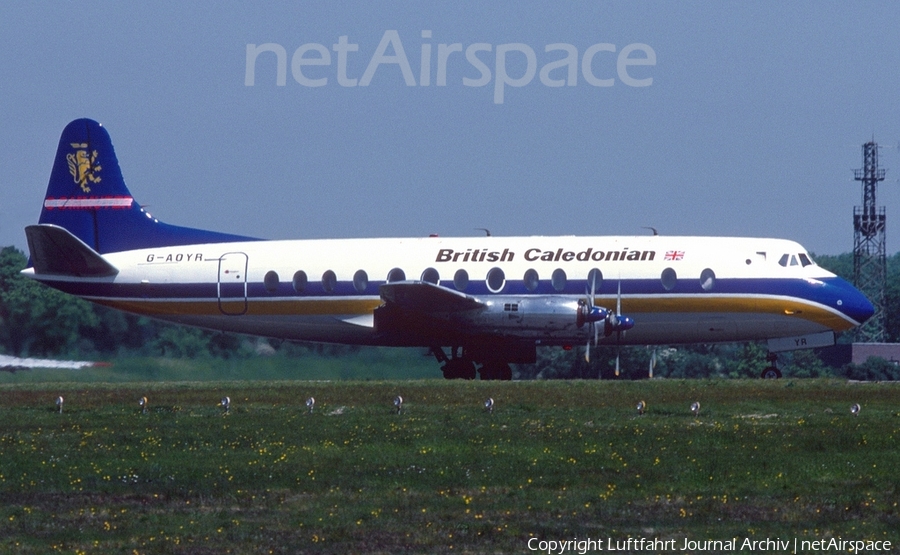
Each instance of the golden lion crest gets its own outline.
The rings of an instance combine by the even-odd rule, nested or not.
[[[102,168],[96,161],[98,154],[96,150],[88,154],[88,143],[70,143],[72,147],[78,150],[66,156],[70,174],[73,176],[74,182],[78,184],[85,193],[91,192],[90,184],[98,183],[102,180],[97,174]]]

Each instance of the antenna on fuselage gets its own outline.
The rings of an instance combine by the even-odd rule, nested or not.
[[[659,234],[657,229],[653,227],[649,226],[642,226],[643,229],[647,229],[652,231],[653,236],[658,236]]]
[[[488,237],[492,236],[492,235],[489,229],[485,228],[473,228],[475,229],[484,231]]]

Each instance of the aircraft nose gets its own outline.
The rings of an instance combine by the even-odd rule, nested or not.
[[[850,318],[861,324],[871,318],[876,309],[866,296],[853,286],[842,279],[838,282],[834,284],[837,286],[837,299],[836,303],[839,309]]]

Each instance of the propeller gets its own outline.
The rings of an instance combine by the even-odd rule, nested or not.
[[[617,351],[615,363],[615,375],[620,376],[620,348],[621,334],[634,326],[634,320],[621,314],[621,280],[619,280],[617,288],[617,298],[616,311],[609,313],[606,319],[604,328],[605,336],[610,336],[614,331],[616,334]]]
[[[578,301],[578,310],[576,316],[576,323],[579,328],[583,327],[586,323],[590,325],[589,334],[586,346],[585,355],[585,361],[590,363],[590,350],[593,342],[593,346],[597,346],[599,339],[599,330],[595,323],[602,321],[606,322],[611,314],[607,309],[594,305],[594,301],[596,289],[597,272],[592,270],[590,290],[586,292],[584,299]]]
[[[616,311],[614,315],[614,326],[616,330],[617,337],[616,341],[617,345],[617,350],[615,364],[615,375],[617,378],[620,374],[620,356],[621,348],[620,343],[621,335],[619,314],[621,314],[621,277],[617,284],[617,302]]]
[[[609,337],[614,331],[616,335],[616,344],[620,343],[622,333],[634,327],[634,320],[621,314],[621,279],[618,284],[616,311],[612,311],[594,304],[596,289],[596,284],[599,272],[592,270],[590,274],[591,279],[590,290],[586,290],[585,298],[578,301],[578,309],[576,315],[576,324],[580,328],[587,324],[591,325],[585,351],[585,361],[590,363],[590,352],[592,345],[597,347],[599,340],[599,330],[597,323],[602,321],[604,337]],[[619,353],[617,351],[616,362],[616,377],[620,372]]]
[[[634,320],[621,314],[621,280],[618,284],[616,310],[613,312],[609,312],[605,320],[604,331],[604,335],[608,337],[615,331],[617,334],[617,340],[621,338],[621,333],[630,329],[634,326]]]

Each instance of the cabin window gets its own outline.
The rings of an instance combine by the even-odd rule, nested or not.
[[[336,274],[331,270],[327,270],[322,277],[322,286],[324,291],[330,293],[334,291],[337,282],[336,278]]]
[[[505,275],[502,269],[495,267],[488,272],[486,279],[486,283],[489,290],[494,293],[500,292],[503,288],[505,284]]]
[[[552,273],[551,278],[551,283],[553,287],[556,291],[560,292],[564,290],[567,284],[567,277],[565,271],[559,268]]]
[[[307,274],[301,270],[294,273],[292,283],[294,290],[298,293],[302,293],[305,289],[307,285],[308,281]]]
[[[405,273],[402,269],[398,268],[394,268],[388,273],[387,280],[388,283],[403,281],[406,279]]]
[[[587,290],[596,292],[600,290],[602,285],[603,279],[602,273],[599,269],[595,268],[589,271],[587,278]]]
[[[464,269],[460,269],[455,273],[453,281],[455,288],[460,291],[464,291],[468,287],[469,279],[468,273]]]
[[[279,278],[278,274],[274,271],[269,270],[264,277],[264,285],[266,289],[269,293],[275,293],[278,287],[279,283]]]
[[[661,283],[663,287],[667,291],[672,291],[675,287],[677,283],[677,275],[675,270],[671,268],[667,268],[662,271],[661,277]]]
[[[368,285],[368,278],[367,273],[363,270],[358,270],[354,275],[353,279],[353,283],[355,290],[359,293],[364,293]]]
[[[436,269],[432,268],[428,268],[422,272],[421,281],[430,283],[434,284],[438,284],[440,279],[439,273]]]
[[[530,269],[525,272],[523,280],[525,288],[529,291],[532,292],[536,290],[539,284],[539,276],[536,270]]]
[[[712,269],[707,268],[701,272],[700,281],[701,288],[705,291],[709,291],[713,290],[715,286],[716,278],[715,274]]]

